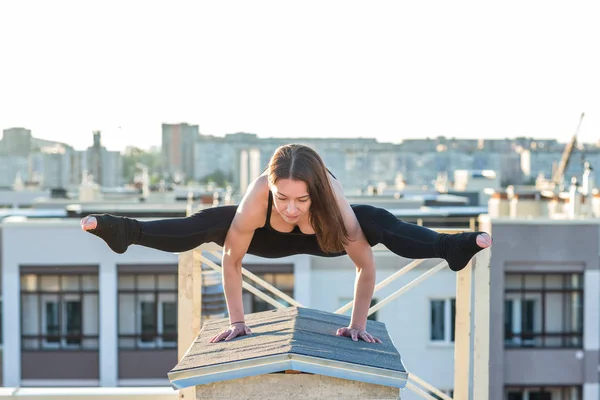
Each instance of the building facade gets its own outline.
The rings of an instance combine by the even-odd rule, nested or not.
[[[162,162],[165,173],[172,177],[186,181],[194,178],[194,157],[196,144],[199,138],[199,130],[198,125],[190,125],[186,123],[178,124],[162,124]]]
[[[584,220],[514,219],[492,219],[493,253],[491,260],[490,324],[490,400],[596,400],[600,398],[599,383],[600,360],[599,356],[600,332],[600,223],[595,219]]]
[[[138,248],[116,260],[109,251],[93,243],[93,238],[81,231],[76,220],[57,220],[52,222],[3,224],[1,234],[2,241],[3,359],[3,386],[77,386],[162,385],[166,383],[164,372],[176,361],[176,347],[173,343],[173,310],[176,290],[177,256],[172,254],[156,254]]]
[[[77,220],[4,221],[0,226],[2,325],[2,384],[6,386],[168,386],[166,374],[177,362],[177,255],[135,246],[122,255],[115,254],[100,240],[81,231]],[[490,221],[494,242],[491,259],[490,346],[490,400],[599,400],[600,336],[600,223],[596,220],[565,220],[501,218]],[[449,393],[453,390],[456,274],[444,268],[375,313],[371,318],[384,322],[409,371]],[[325,258],[300,255],[270,260],[246,255],[243,266],[307,306],[333,312],[352,299],[355,270],[349,257]],[[383,249],[375,252],[378,282],[407,265],[410,261]],[[424,263],[374,295],[374,305],[440,261],[434,259]],[[245,313],[264,311],[272,307],[244,291]],[[407,390],[401,397],[411,400],[419,396]]]
[[[0,149],[6,154],[9,154],[14,156],[27,157],[33,149],[32,142],[32,137],[31,130],[20,127],[16,127],[3,130],[2,145]]]

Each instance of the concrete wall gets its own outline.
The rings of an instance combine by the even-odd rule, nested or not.
[[[177,363],[177,349],[163,349],[159,350],[119,350],[119,379],[165,379],[166,373],[172,369]]]
[[[505,385],[516,386],[548,385],[551,383],[555,386],[574,386],[581,385],[584,379],[584,370],[583,351],[575,349],[506,349],[504,356],[504,377]]]
[[[241,398],[250,400],[293,399],[313,400],[330,399],[367,399],[396,400],[400,399],[399,389],[390,387],[329,377],[315,374],[289,374],[281,373],[256,376],[196,386],[196,400],[230,399]]]
[[[22,351],[21,356],[21,378],[24,380],[39,380],[37,379],[52,380],[68,379],[71,380],[89,380],[98,381],[99,377],[99,358],[98,351]]]

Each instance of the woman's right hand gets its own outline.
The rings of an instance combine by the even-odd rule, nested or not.
[[[227,329],[216,335],[210,339],[209,343],[215,343],[223,340],[227,341],[239,336],[249,335],[252,333],[250,328],[243,322],[235,323],[230,325]]]

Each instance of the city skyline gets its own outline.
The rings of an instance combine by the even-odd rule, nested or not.
[[[94,147],[93,136],[97,132],[101,132],[100,145],[110,151],[126,152],[128,148],[138,148],[145,151],[160,151],[162,147],[162,143],[148,143],[140,145],[136,143],[127,143],[126,139],[121,142],[124,146],[115,148],[106,145],[105,136],[105,131],[94,131],[88,132],[90,136],[84,136],[83,140],[78,140],[75,145],[73,142],[62,140],[49,136],[38,136],[29,128],[22,126],[14,126],[7,128],[0,128],[0,141],[3,139],[3,130],[24,129],[30,131],[32,138],[45,140],[52,142],[61,143],[71,147],[77,151],[84,151]],[[266,140],[291,139],[289,140],[304,139],[311,142],[313,139],[322,140],[338,140],[373,139],[380,143],[385,144],[391,142],[385,142],[376,137],[361,136],[357,137],[316,137],[309,135],[298,137],[269,137],[254,133],[248,132],[231,132],[224,135],[203,135],[207,138],[220,138],[226,140],[228,135],[246,134],[251,135],[256,135],[257,140]],[[457,138],[446,136],[418,138],[409,137],[403,140],[406,142],[413,140],[435,140],[440,138],[444,138],[448,140],[467,141],[473,140],[506,141],[514,142],[520,139],[527,139],[543,141],[548,140],[554,140],[554,138],[526,136],[514,137],[492,138],[459,137]],[[578,144],[593,145],[591,146],[600,147],[600,140],[593,142],[587,142],[578,138]],[[198,124],[189,124],[186,122],[174,123],[168,125],[184,125],[195,126]],[[560,140],[557,143],[566,145],[567,143]],[[392,144],[402,144],[402,141],[397,141]],[[199,139],[203,134],[199,132]]]
[[[201,134],[219,136],[239,132],[255,133],[260,137],[367,137],[394,144],[406,139],[446,136],[461,139],[495,139],[529,137],[567,142],[576,130],[582,111],[586,114],[578,136],[582,142],[597,143],[600,131],[600,62],[594,54],[594,38],[600,36],[593,2],[572,2],[567,5],[544,2],[504,2],[499,8],[472,2],[406,4],[382,1],[364,8],[358,2],[305,2],[298,6],[277,2],[170,3],[163,6],[137,2],[105,3],[97,7],[64,1],[48,4],[41,2],[25,3],[0,4],[0,51],[5,61],[0,68],[0,128],[25,127],[36,137],[65,142],[80,150],[90,145],[93,129],[102,131],[103,144],[110,150],[123,150],[126,145],[147,148],[160,145],[161,123],[197,123]]]

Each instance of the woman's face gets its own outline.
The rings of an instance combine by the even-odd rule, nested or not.
[[[287,179],[279,179],[276,184],[269,185],[273,194],[274,204],[275,208],[287,223],[295,223],[304,215],[308,213],[310,207],[311,201],[306,183],[302,181]]]

